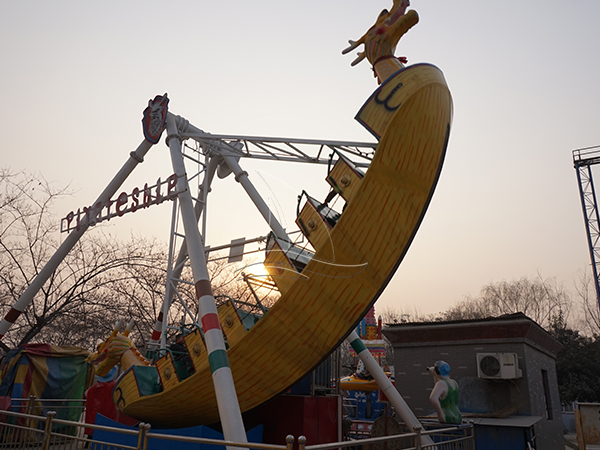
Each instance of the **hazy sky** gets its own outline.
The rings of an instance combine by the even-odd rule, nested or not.
[[[2,166],[41,174],[58,185],[69,185],[76,193],[58,206],[57,217],[92,202],[142,140],[141,114],[149,98],[168,92],[171,111],[211,133],[363,141],[372,142],[372,137],[352,118],[377,85],[367,62],[351,68],[354,55],[340,55],[350,39],[357,39],[371,26],[381,9],[391,7],[391,0],[215,1],[0,1],[0,42],[2,105],[0,119]],[[571,150],[600,144],[600,26],[600,3],[596,0],[530,0],[501,8],[498,2],[479,1],[413,0],[410,8],[418,10],[421,21],[401,41],[395,54],[408,56],[409,63],[429,62],[443,70],[454,99],[454,120],[445,165],[430,208],[406,258],[376,306],[416,306],[426,313],[443,310],[490,282],[535,276],[554,277],[571,289],[579,271],[588,269],[590,261]],[[299,168],[297,164],[247,163],[250,177],[280,211],[284,226],[293,227],[296,197],[304,187],[320,198],[327,190],[325,167]],[[237,183],[229,179],[216,181],[209,213],[208,243],[218,245],[243,236],[252,238],[268,231]],[[114,220],[105,231],[127,237],[131,231],[168,240],[170,208],[165,205]],[[126,184],[125,189],[172,174],[168,151],[161,140]]]

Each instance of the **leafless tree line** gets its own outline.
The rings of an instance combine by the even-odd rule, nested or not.
[[[600,335],[600,311],[591,275],[582,272],[574,284],[574,292],[570,291],[553,277],[545,278],[539,274],[534,278],[523,277],[515,280],[494,282],[483,287],[478,295],[469,296],[457,302],[446,310],[435,314],[424,314],[417,308],[412,306],[386,307],[380,311],[385,324],[396,324],[412,322],[433,322],[482,319],[520,312],[526,315],[548,331],[557,322],[590,336]]]
[[[94,230],[84,235],[28,306],[3,339],[3,343],[9,347],[36,342],[58,345],[74,345],[91,350],[112,331],[113,324],[120,318],[134,318],[136,322],[134,337],[142,346],[149,337],[164,300],[167,277],[168,250],[166,245],[153,239],[133,236],[126,242],[106,233],[97,225]],[[67,189],[55,187],[40,176],[0,169],[0,314],[5,315],[60,246],[59,222],[53,214],[52,208],[57,199],[70,194]],[[224,296],[253,302],[253,294],[236,269],[220,258],[208,264],[215,296]],[[198,315],[193,286],[182,283],[179,287],[179,295],[169,311],[169,321],[173,323],[184,317],[184,302],[192,313]],[[182,275],[182,279],[192,280],[191,271],[187,268]],[[267,305],[275,301],[275,297],[269,294],[265,300]]]

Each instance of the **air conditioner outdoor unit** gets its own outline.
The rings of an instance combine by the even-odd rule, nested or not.
[[[484,379],[514,379],[522,377],[522,372],[518,367],[518,357],[516,353],[477,353],[477,361],[478,377]]]

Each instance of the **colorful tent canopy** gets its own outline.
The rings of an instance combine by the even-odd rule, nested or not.
[[[10,351],[3,361],[0,374],[0,396],[15,398],[28,398],[33,395],[38,399],[82,399],[84,392],[93,380],[93,373],[92,369],[85,360],[90,353],[82,348],[71,346],[57,346],[46,344],[25,344]],[[56,403],[42,408],[36,408],[35,414],[45,413],[45,409],[57,409],[58,417],[70,420],[78,420],[82,409],[76,408],[56,408]],[[13,410],[23,410],[18,406],[13,406]],[[73,406],[67,404],[63,406]]]

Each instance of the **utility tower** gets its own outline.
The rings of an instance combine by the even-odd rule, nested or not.
[[[598,267],[600,263],[600,219],[596,194],[593,181],[592,170],[592,166],[600,163],[600,146],[584,148],[573,150],[573,162],[576,169],[585,224],[591,261],[597,300],[600,307],[600,284]]]

